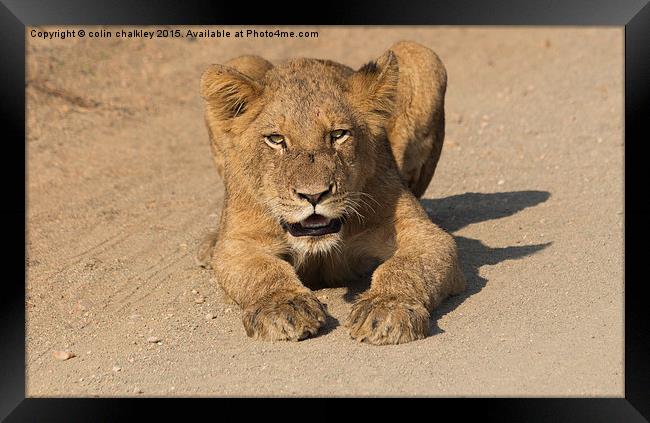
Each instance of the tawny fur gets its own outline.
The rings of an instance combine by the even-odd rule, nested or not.
[[[205,117],[215,164],[224,181],[225,196],[219,228],[201,243],[196,261],[212,268],[224,292],[243,309],[243,323],[248,336],[268,340],[298,340],[315,335],[325,322],[326,310],[309,288],[343,286],[374,269],[370,288],[357,299],[345,323],[354,339],[374,344],[396,344],[423,338],[428,335],[430,312],[448,296],[466,289],[453,237],[431,222],[418,201],[431,180],[441,153],[444,136],[444,99],[447,77],[443,64],[432,50],[412,42],[399,42],[376,60],[356,70],[328,60],[296,59],[275,65],[257,56],[241,56],[222,65],[211,65],[201,78],[201,93],[206,102]],[[342,217],[344,223],[340,232],[316,237],[293,237],[283,229],[281,222],[298,222],[315,212],[330,218]],[[318,193],[332,187],[333,194],[314,207],[296,195],[296,191]],[[338,145],[327,134],[337,129],[349,130],[349,137]],[[263,140],[268,134],[282,134],[286,140],[283,146],[271,146]]]

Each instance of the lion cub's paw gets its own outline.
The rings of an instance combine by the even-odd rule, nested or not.
[[[351,337],[360,341],[376,345],[398,344],[424,338],[429,334],[429,313],[423,305],[417,302],[393,295],[379,294],[365,294],[355,302],[345,324],[348,328]]]
[[[247,335],[252,338],[272,341],[277,340],[285,340],[298,341],[315,335],[324,324],[326,320],[325,306],[311,293],[301,293],[281,291],[267,295],[252,305],[243,310],[243,322]]]

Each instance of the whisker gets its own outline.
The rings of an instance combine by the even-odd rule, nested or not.
[[[353,201],[355,200],[350,199],[346,199],[346,210],[353,212],[356,216],[358,220],[360,225],[361,225],[365,222],[365,218],[356,208],[360,205],[357,203]]]
[[[376,213],[375,209],[366,201],[364,199],[362,195],[362,194],[366,196],[369,199],[373,201],[379,206],[382,206],[368,194],[367,194],[359,192],[354,194],[359,196],[355,199],[359,202],[364,205],[368,208],[374,213]]]
[[[372,201],[379,207],[382,205],[371,195],[367,193],[363,192],[358,192],[357,191],[358,195],[364,196],[366,197]]]

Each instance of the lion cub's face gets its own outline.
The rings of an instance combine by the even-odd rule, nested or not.
[[[345,220],[353,216],[363,197],[362,190],[367,178],[374,170],[374,156],[373,141],[356,119],[354,107],[342,91],[343,80],[335,75],[324,73],[323,65],[317,62],[314,67],[296,69],[290,66],[269,71],[262,100],[265,105],[244,133],[241,139],[257,145],[264,202],[285,228],[292,239],[296,244],[317,243],[322,246],[327,245],[336,240]]]
[[[349,219],[356,218],[360,205],[367,201],[364,186],[375,170],[378,138],[383,134],[383,125],[388,118],[397,76],[395,60],[391,54],[382,65],[371,63],[356,73],[330,62],[305,59],[294,60],[268,70],[263,79],[254,80],[233,69],[213,66],[203,75],[203,91],[208,103],[208,123],[214,134],[220,134],[224,143],[226,185],[237,190],[236,184],[252,184],[256,201],[265,206],[285,230],[291,243],[299,249],[314,252],[327,251],[339,241],[341,229]]]

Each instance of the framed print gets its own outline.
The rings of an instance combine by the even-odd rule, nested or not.
[[[4,1],[2,6],[3,112],[8,147],[2,172],[8,182],[3,215],[10,220],[5,258],[10,273],[4,294],[2,414],[9,421],[118,420],[146,402],[135,399],[275,397],[419,397],[464,414],[458,401],[479,403],[495,421],[644,421],[648,415],[648,346],[641,267],[647,230],[642,220],[647,211],[641,147],[648,134],[642,118],[647,110],[650,6],[641,1],[548,4],[544,2],[435,3],[343,5],[344,12],[321,18],[263,6],[252,15],[241,5],[210,5],[200,2],[123,5]],[[25,241],[23,279],[16,275],[21,259],[12,244]]]

